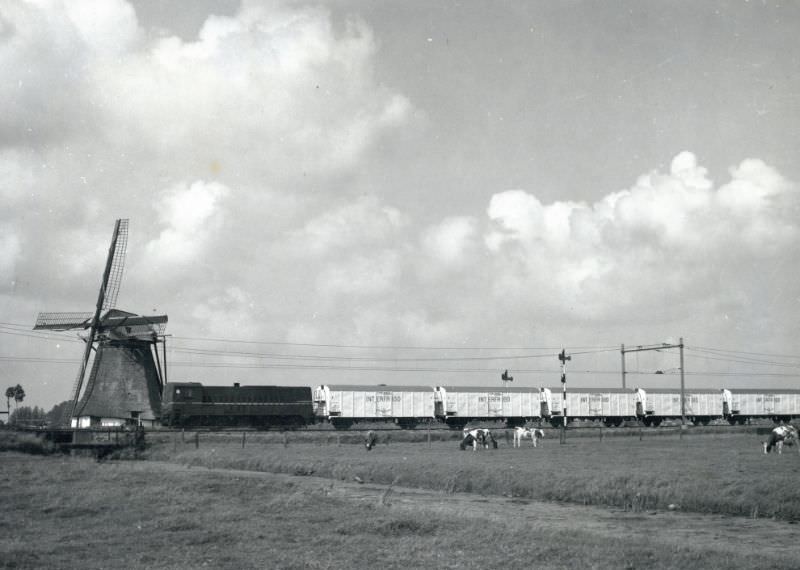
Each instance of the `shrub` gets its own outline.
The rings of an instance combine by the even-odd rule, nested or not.
[[[52,454],[55,450],[53,444],[34,434],[24,433],[12,431],[2,431],[0,434],[0,451],[12,451],[40,455]]]

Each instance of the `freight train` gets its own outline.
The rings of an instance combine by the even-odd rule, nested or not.
[[[346,429],[360,422],[391,422],[403,428],[412,428],[422,423],[443,423],[453,428],[462,428],[471,422],[502,421],[509,427],[548,422],[555,427],[563,424],[565,407],[567,421],[586,420],[600,422],[607,426],[620,426],[625,422],[636,421],[648,426],[657,426],[666,420],[679,420],[682,416],[680,390],[674,389],[570,388],[564,396],[560,388],[511,388],[455,386],[325,385],[316,387],[280,386],[208,386],[195,382],[177,382],[165,384],[162,405],[161,424],[170,427],[294,427],[328,423],[339,429]],[[745,423],[751,419],[767,419],[778,423],[800,418],[800,390],[784,389],[685,389],[683,411],[686,419],[697,425],[706,425],[715,420],[727,420],[731,425]]]

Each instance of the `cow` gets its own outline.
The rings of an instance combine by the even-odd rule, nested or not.
[[[782,454],[782,449],[785,442],[788,445],[797,445],[800,438],[798,431],[794,426],[788,425],[782,425],[773,429],[768,439],[762,442],[763,454],[770,453],[774,447],[778,454]],[[798,452],[800,452],[800,446],[798,446]]]
[[[474,436],[467,432],[462,440],[460,444],[461,451],[466,450],[467,446],[472,446],[474,452],[477,448],[477,440]]]
[[[377,435],[371,430],[367,432],[365,439],[365,446],[368,451],[372,449],[375,445],[377,441]]]
[[[521,440],[527,437],[530,437],[534,448],[538,446],[538,440],[544,437],[544,432],[542,429],[534,428],[530,428],[516,427],[514,430],[514,436],[513,447],[521,447]]]
[[[483,428],[473,429],[464,428],[464,438],[459,446],[463,451],[468,445],[472,445],[473,451],[477,450],[478,445],[479,445],[487,449],[489,448],[490,442],[494,449],[497,449],[498,445],[496,440],[488,429]]]

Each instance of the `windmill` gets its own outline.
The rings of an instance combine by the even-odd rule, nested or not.
[[[168,319],[166,315],[142,316],[119,310],[115,308],[122,277],[128,237],[128,219],[121,219],[116,221],[94,312],[47,312],[38,314],[34,330],[87,330],[86,343],[78,374],[73,385],[71,401],[62,420],[71,421],[72,427],[88,427],[92,425],[123,425],[129,422],[153,422],[159,417],[164,378],[158,352],[158,343],[165,343],[164,330]],[[93,350],[95,354],[91,370],[82,395],[88,362]]]

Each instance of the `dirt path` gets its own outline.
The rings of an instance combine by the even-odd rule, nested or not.
[[[666,511],[628,512],[618,509],[562,504],[504,497],[489,497],[467,493],[448,494],[420,489],[336,480],[310,476],[300,476],[228,469],[211,469],[203,467],[191,467],[165,462],[149,461],[129,464],[134,469],[150,472],[190,472],[202,476],[213,475],[269,479],[312,491],[322,491],[331,496],[346,500],[383,505],[388,508],[418,512],[422,510],[451,517],[471,517],[507,523],[513,521],[522,522],[532,530],[541,529],[572,531],[579,530],[610,538],[621,538],[642,543],[653,542],[688,547],[717,548],[727,556],[763,552],[766,564],[771,557],[800,561],[800,543],[797,539],[798,526],[784,521]]]

